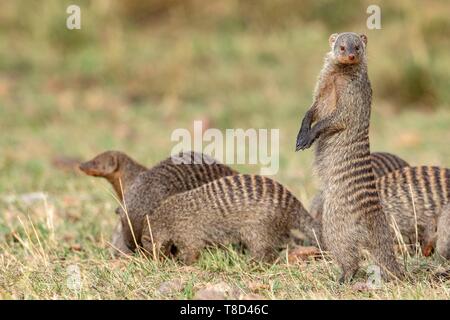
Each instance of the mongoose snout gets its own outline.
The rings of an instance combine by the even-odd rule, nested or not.
[[[107,151],[98,155],[92,159],[88,161],[84,162],[79,165],[79,169],[88,175],[92,176],[101,177],[107,177],[117,171],[118,167],[118,152],[114,151]]]

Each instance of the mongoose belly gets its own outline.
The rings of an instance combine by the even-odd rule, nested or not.
[[[379,152],[375,152],[370,155],[372,166],[376,179],[385,175],[389,173],[404,167],[409,166],[407,162],[397,156],[389,153]],[[310,209],[310,213],[315,219],[322,220],[323,204],[324,199],[323,191],[319,191],[314,197],[311,202]]]

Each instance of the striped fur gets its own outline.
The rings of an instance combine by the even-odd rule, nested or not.
[[[152,233],[150,234],[148,224],[145,224],[142,239],[143,248],[150,253],[153,247],[152,237],[158,249],[166,255],[176,252],[176,258],[187,264],[195,261],[201,249],[213,245],[243,244],[248,250],[251,256],[257,260],[272,261],[277,255],[277,249],[286,245],[292,229],[299,229],[309,241],[315,242],[314,228],[317,235],[320,239],[320,227],[304,208],[298,199],[281,184],[269,178],[257,175],[239,174],[218,179],[193,190],[177,194],[165,200],[154,213],[148,216]]]
[[[367,249],[381,269],[384,278],[388,278],[390,274],[400,276],[402,272],[394,254],[393,239],[379,199],[370,154],[369,132],[372,91],[367,72],[366,49],[367,37],[353,33],[333,34],[330,38],[331,50],[327,55],[314,92],[314,101],[304,118],[297,139],[296,150],[308,149],[312,144],[316,144],[315,169],[321,181],[324,199],[322,238],[325,245],[342,269],[341,282],[350,280],[358,269],[361,258],[361,249]]]
[[[376,178],[383,176],[388,173],[409,165],[407,162],[395,155],[389,153],[381,152],[374,152],[376,153],[371,153],[370,157],[374,174]],[[322,191],[319,191],[312,200],[310,208],[310,214],[315,218],[319,220],[323,219],[322,218],[323,206],[323,197]]]
[[[450,169],[446,169],[433,166],[419,166],[417,167],[406,167],[388,174],[378,179],[377,184],[384,211],[393,224],[398,227],[406,244],[420,243],[427,253],[434,244],[436,237],[436,229],[439,229],[438,221],[441,214],[450,201]]]
[[[85,166],[92,175],[106,177],[113,186],[120,199],[122,199],[119,178],[121,178],[124,194],[123,198],[135,236],[133,237],[128,219],[122,213],[120,224],[115,227],[111,244],[121,252],[128,253],[135,249],[135,237],[139,243],[143,216],[150,214],[158,207],[161,202],[171,195],[193,189],[219,178],[237,173],[228,166],[216,162],[213,158],[199,153],[191,152],[180,153],[177,158],[191,161],[186,164],[175,164],[171,156],[148,170],[123,153],[109,151],[91,160],[91,164]],[[115,162],[109,156],[116,156],[117,168],[113,173],[109,173],[107,164]],[[123,210],[119,209],[118,214]]]

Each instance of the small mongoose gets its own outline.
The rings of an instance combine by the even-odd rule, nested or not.
[[[445,222],[448,218],[444,216],[448,209],[450,198],[450,169],[443,168],[432,166],[420,166],[416,167],[405,167],[385,175],[377,179],[376,182],[384,212],[389,220],[393,228],[400,231],[404,243],[409,244],[420,243],[425,256],[429,255],[436,242],[440,243],[438,251],[445,251],[443,243],[446,241],[445,230]],[[439,234],[443,234],[441,238]],[[438,231],[436,234],[436,227]]]
[[[123,152],[117,151],[105,151],[95,157],[91,160],[84,162],[79,165],[79,169],[88,175],[92,176],[105,178],[112,186],[115,191],[118,198],[121,202],[123,199],[123,192],[126,192],[139,174],[147,170],[147,168],[140,164]],[[121,221],[119,220],[115,227],[111,238],[112,254],[116,256],[122,253],[129,254],[133,252],[126,246],[123,235]]]
[[[146,215],[151,215],[154,211],[165,199],[175,194],[194,189],[204,184],[223,177],[237,174],[237,172],[227,166],[204,154],[193,152],[187,152],[168,158],[158,164],[150,169],[140,174],[125,194],[124,201],[124,206],[120,207],[116,210],[120,215],[122,221],[123,235],[128,248],[135,250],[140,244],[143,224]]]
[[[375,176],[376,179],[388,173],[404,167],[409,166],[409,164],[404,160],[393,154],[384,152],[375,152],[370,155],[372,165]],[[311,202],[310,209],[310,213],[315,219],[321,220],[322,216],[323,206],[323,195],[321,190],[315,196]]]
[[[278,255],[277,250],[285,246],[290,238],[291,232],[296,229],[303,233],[305,239],[315,243],[320,237],[320,226],[308,213],[299,200],[281,184],[267,177],[257,175],[239,174],[219,179],[192,190],[172,196],[163,202],[155,212],[148,216],[148,222],[144,221],[144,230],[142,236],[142,244],[145,250],[151,254],[155,249],[167,256],[173,255],[179,260],[186,264],[190,264],[194,262],[203,248],[214,245],[219,246],[233,244],[240,244],[244,246],[252,257],[259,261],[273,261]]]
[[[369,128],[370,122],[372,90],[367,72],[366,54],[367,36],[349,32],[331,35],[329,39],[331,50],[327,55],[315,89],[313,104],[304,117],[297,139],[296,150],[308,149],[316,140],[315,168],[321,181],[321,189],[324,195],[324,201],[322,237],[324,244],[343,270],[339,282],[350,281],[359,268],[361,257],[361,249],[367,249],[381,270],[384,280],[392,275],[400,277],[403,273],[395,257],[393,237],[386,216],[383,214],[370,158]]]

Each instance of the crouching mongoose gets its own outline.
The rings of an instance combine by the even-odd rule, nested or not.
[[[367,249],[381,270],[383,278],[388,278],[392,275],[400,277],[403,273],[394,253],[393,237],[386,218],[383,213],[370,157],[369,133],[372,91],[367,72],[366,54],[367,36],[349,32],[331,35],[329,41],[332,50],[327,54],[315,91],[313,104],[304,117],[297,139],[296,150],[307,149],[316,141],[315,167],[321,182],[324,198],[322,237],[325,245],[343,270],[339,282],[349,281],[359,268],[361,257],[361,249]]]
[[[169,157],[149,170],[124,153],[117,151],[105,151],[91,160],[81,164],[80,169],[88,175],[105,178],[110,182],[121,202],[139,175],[143,175],[134,189],[140,192],[145,199],[139,199],[140,203],[151,202],[151,207],[156,208],[160,202],[170,195],[192,189],[202,184],[224,176],[237,173],[229,167],[218,163],[212,158],[203,154],[192,152],[181,153],[174,157]],[[120,220],[114,230],[111,241],[113,248],[123,253],[131,253],[135,247],[131,241],[128,246],[125,239],[129,241],[132,237],[128,223],[128,219]],[[173,161],[186,161],[186,164],[178,164]],[[152,182],[144,187],[140,182]],[[135,222],[133,215],[129,215],[130,221]],[[135,208],[133,202],[129,208]],[[116,255],[118,252],[113,251]]]
[[[131,186],[124,195],[124,205],[118,208],[122,222],[123,234],[127,247],[134,251],[141,243],[142,229],[146,215],[151,215],[154,211],[165,199],[175,194],[196,188],[204,184],[225,176],[237,174],[237,172],[227,166],[217,162],[215,159],[204,154],[193,152],[186,152],[168,158],[146,171],[139,174]]]
[[[156,251],[168,256],[173,256],[186,264],[190,264],[194,262],[203,248],[214,245],[219,246],[233,244],[240,244],[247,248],[251,256],[257,261],[273,261],[278,254],[278,250],[287,244],[293,230],[296,229],[303,233],[306,239],[314,243],[320,238],[320,225],[311,217],[297,198],[279,183],[267,177],[256,175],[239,174],[218,179],[192,190],[177,194],[165,200],[145,221],[142,236],[142,244],[146,252],[151,253]]]

